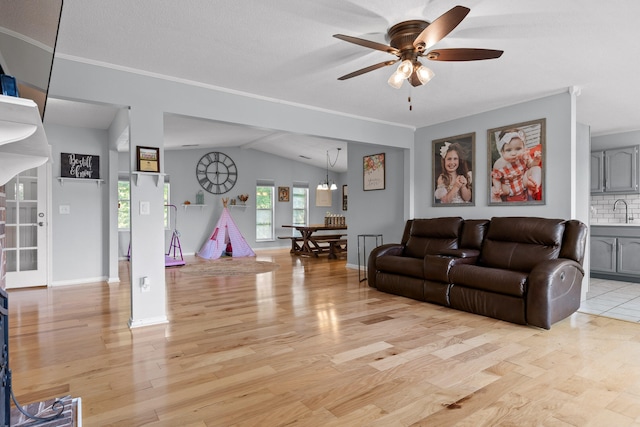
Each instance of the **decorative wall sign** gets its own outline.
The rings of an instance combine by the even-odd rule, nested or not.
[[[373,190],[381,190],[385,189],[385,153],[380,153],[378,154],[364,156],[363,161],[363,187],[364,191]]]
[[[88,179],[100,179],[99,170],[99,156],[93,155],[70,153],[61,153],[61,177],[69,178]]]
[[[136,150],[137,156],[137,165],[138,171],[143,172],[160,172],[159,161],[160,153],[160,149],[157,147],[149,147],[137,146]]]

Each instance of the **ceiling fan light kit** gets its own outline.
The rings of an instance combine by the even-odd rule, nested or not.
[[[387,34],[389,41],[389,46],[380,43],[341,34],[334,34],[336,38],[365,47],[382,51],[396,56],[398,60],[386,61],[363,68],[338,78],[338,80],[346,80],[395,63],[401,61],[397,69],[388,80],[388,84],[398,90],[406,79],[413,86],[424,85],[434,77],[434,72],[421,64],[418,58],[423,57],[435,61],[473,61],[498,58],[503,54],[502,50],[460,48],[440,49],[436,51],[427,51],[434,45],[456,28],[471,10],[463,6],[455,6],[432,22],[420,20],[413,20],[401,22],[388,29]]]

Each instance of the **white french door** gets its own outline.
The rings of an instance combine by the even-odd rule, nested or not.
[[[47,184],[46,177],[47,171],[46,164],[37,168],[30,169],[19,174],[7,183],[5,187],[6,197],[6,245],[5,249],[6,265],[6,280],[7,288],[17,288],[47,285],[47,216],[46,205]]]

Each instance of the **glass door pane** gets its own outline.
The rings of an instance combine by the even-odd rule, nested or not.
[[[7,220],[5,227],[6,237],[5,253],[7,262],[7,285],[11,287],[18,287],[28,284],[45,284],[44,269],[39,270],[41,265],[39,252],[44,229],[44,214],[40,214],[39,203],[47,195],[39,193],[43,187],[38,179],[38,167],[20,173],[5,185],[7,208],[6,206]]]

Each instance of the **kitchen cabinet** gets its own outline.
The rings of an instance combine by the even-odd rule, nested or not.
[[[592,272],[595,271],[610,273],[616,273],[617,257],[617,242],[615,237],[609,237],[591,236],[591,268]]]
[[[591,194],[613,193],[624,194],[635,194],[639,192],[639,179],[638,175],[639,171],[638,165],[639,161],[639,146],[622,147],[613,149],[591,151]]]
[[[636,275],[640,276],[640,238],[629,238],[617,237],[617,261],[616,265],[617,269],[617,273],[624,274]]]
[[[640,282],[640,226],[592,226],[590,244],[590,262],[591,276],[601,278],[636,282]]]

